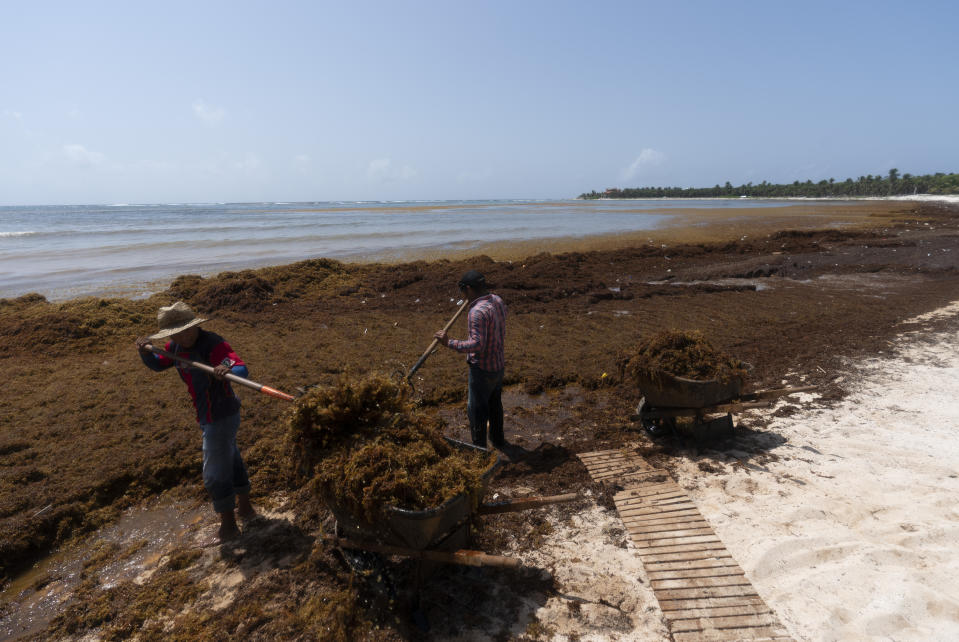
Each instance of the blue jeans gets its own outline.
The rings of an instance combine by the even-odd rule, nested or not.
[[[209,424],[201,424],[203,435],[203,478],[204,484],[211,497],[214,510],[218,513],[231,512],[235,507],[235,494],[250,494],[250,484],[247,471],[237,446],[236,437],[241,417],[238,413]]]
[[[470,423],[472,443],[485,449],[487,442],[487,423],[489,428],[489,439],[495,447],[505,444],[503,429],[504,415],[501,397],[504,371],[492,372],[485,371],[470,364],[468,382],[468,400],[467,411]]]

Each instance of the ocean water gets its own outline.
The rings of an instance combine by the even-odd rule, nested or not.
[[[468,250],[493,242],[604,235],[658,228],[669,218],[669,210],[691,207],[690,201],[508,201],[259,203],[49,206],[0,206],[0,299],[36,291],[53,301],[88,295],[141,297],[166,288],[175,276],[186,274],[212,275],[223,271],[283,264],[322,256],[347,261],[412,260],[432,250]],[[696,200],[695,207],[768,207],[787,203],[770,201]]]

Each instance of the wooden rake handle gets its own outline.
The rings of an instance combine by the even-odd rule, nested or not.
[[[406,375],[406,379],[409,381],[417,370],[422,366],[433,351],[437,346],[439,342],[437,339],[434,339],[427,349]],[[447,332],[452,326],[462,313],[468,306],[469,302],[467,298],[462,304],[453,316],[445,326],[442,331]]]
[[[273,397],[289,401],[294,401],[295,397],[275,389],[238,376],[231,373],[225,375],[226,379],[237,384],[257,391]],[[214,367],[185,358],[156,347],[151,344],[146,344],[144,347],[154,353],[174,360],[212,375],[214,374]]]

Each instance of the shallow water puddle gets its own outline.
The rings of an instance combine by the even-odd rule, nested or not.
[[[58,550],[15,579],[0,595],[0,640],[34,634],[42,630],[61,610],[81,581],[94,574],[102,588],[106,589],[126,581],[144,581],[157,567],[161,559],[197,531],[204,518],[204,512],[198,509],[189,509],[176,505],[165,504],[130,509],[116,523],[97,532],[79,544]]]

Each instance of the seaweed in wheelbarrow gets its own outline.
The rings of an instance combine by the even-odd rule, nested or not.
[[[655,335],[640,342],[619,363],[622,374],[635,382],[642,395],[637,411],[646,430],[654,435],[673,430],[677,427],[676,418],[669,416],[657,416],[657,410],[674,409],[695,410],[693,422],[697,434],[716,432],[721,428],[724,433],[732,429],[731,415],[719,420],[705,420],[704,409],[732,400],[741,394],[749,368],[747,364],[715,349],[700,332],[669,330]]]
[[[366,536],[419,549],[434,545],[437,539],[476,509],[499,459],[493,452],[445,439],[440,422],[414,413],[407,387],[384,375],[372,374],[362,378],[342,377],[332,386],[313,389],[297,401],[290,419],[290,436],[296,450],[300,472],[309,476],[311,489],[355,536]]]

